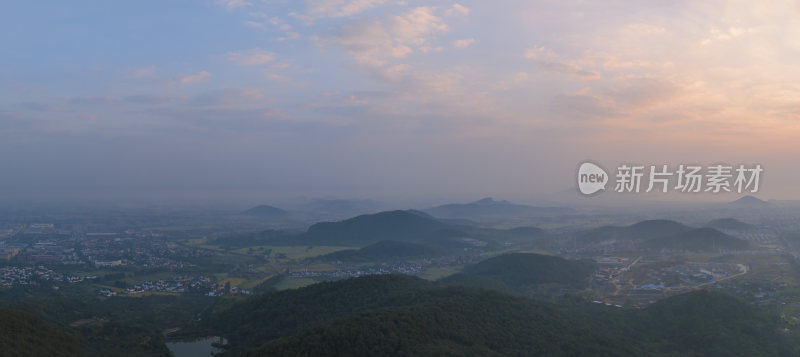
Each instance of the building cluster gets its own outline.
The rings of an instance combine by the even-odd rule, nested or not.
[[[99,291],[100,295],[108,296],[125,295],[148,293],[178,293],[195,292],[204,293],[212,288],[214,285],[209,277],[201,275],[199,276],[177,276],[169,280],[162,279],[154,281],[145,281],[141,283],[130,286],[119,291],[114,291],[110,289],[103,289]]]
[[[219,296],[233,294],[248,295],[252,293],[251,291],[237,286],[231,286],[227,284],[223,284],[217,283],[212,286],[211,290],[205,294],[208,296]]]
[[[7,224],[0,228],[0,260],[13,261],[23,263],[48,263],[71,264],[82,264],[83,262],[75,248],[78,237],[72,230],[65,227],[58,227],[52,223],[34,223],[30,224]]]
[[[368,275],[391,274],[396,273],[400,274],[415,275],[421,272],[424,268],[421,264],[397,262],[399,263],[383,264],[379,266],[365,266],[356,268],[335,270],[331,271],[302,271],[290,272],[289,276],[293,278],[311,278],[317,280],[334,280],[364,276]]]
[[[176,294],[189,293],[194,293],[203,294],[209,296],[219,296],[233,294],[249,295],[252,291],[236,286],[231,286],[228,284],[216,283],[209,277],[202,275],[198,276],[178,276],[167,280],[163,279],[154,281],[145,281],[139,284],[136,284],[123,289],[117,289],[113,290],[109,288],[99,290],[98,294],[108,297],[113,296],[120,296],[141,294],[148,293],[172,293]]]
[[[97,267],[132,266],[147,268],[159,268],[179,269],[195,265],[181,259],[214,254],[205,250],[181,246],[170,243],[161,238],[141,238],[134,235],[102,235],[88,237],[79,243],[79,249],[86,260]]]
[[[6,286],[37,285],[41,281],[45,281],[71,283],[79,283],[87,280],[96,279],[96,276],[88,276],[84,277],[58,273],[43,266],[29,267],[23,267],[7,266],[0,268],[0,286]]]

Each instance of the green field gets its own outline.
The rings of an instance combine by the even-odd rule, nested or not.
[[[298,260],[332,253],[343,250],[356,249],[352,247],[326,246],[253,246],[234,250],[231,252],[242,254],[259,255],[263,255],[266,251],[271,249],[271,257],[275,258],[277,254],[281,254],[285,255],[286,259],[294,259]]]
[[[448,266],[446,267],[432,267],[420,272],[417,276],[421,278],[426,280],[433,281],[455,274],[459,272],[463,269],[463,266]]]
[[[272,277],[272,275],[269,275],[259,279],[251,279],[246,281],[240,285],[238,286],[247,289],[251,289],[267,280],[268,279]]]
[[[230,283],[231,286],[243,286],[247,281],[247,279],[243,278],[229,277],[218,281],[218,284],[223,284]]]
[[[324,263],[314,263],[312,264],[296,264],[288,267],[290,271],[296,272],[300,271],[323,272],[334,271],[338,269],[335,265]]]
[[[281,291],[284,290],[295,289],[307,286],[315,283],[315,281],[311,279],[301,278],[297,279],[289,278],[287,277],[274,286],[277,290]]]
[[[131,276],[121,280],[128,284],[133,285],[143,283],[144,281],[148,281],[167,280],[171,279],[175,274],[171,272],[160,272],[160,273],[141,275]]]
[[[262,256],[266,251],[271,250],[271,258],[282,260],[284,259],[289,260],[293,259],[298,260],[332,253],[338,251],[357,248],[353,247],[331,246],[279,246],[257,245],[230,250],[226,250],[222,247],[208,244],[207,239],[194,239],[183,242],[187,245],[196,247],[239,255]],[[278,254],[283,254],[286,258],[274,258]]]

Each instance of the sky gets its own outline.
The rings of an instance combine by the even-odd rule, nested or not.
[[[587,159],[613,168],[620,163],[663,164],[761,164],[764,168],[760,198],[799,199],[800,110],[800,5],[792,1],[426,1],[340,0],[273,1],[262,0],[86,1],[7,1],[0,14],[0,195],[7,197],[112,197],[123,192],[136,197],[237,196],[265,201],[301,197],[404,199],[430,197],[459,201],[489,196],[512,200],[573,189],[578,165]]]

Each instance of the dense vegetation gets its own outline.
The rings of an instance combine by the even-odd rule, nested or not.
[[[709,221],[706,225],[706,227],[713,228],[721,230],[750,230],[756,228],[754,225],[740,221],[734,218],[722,218]]]
[[[397,210],[359,216],[338,222],[322,222],[314,224],[304,233],[300,234],[275,237],[268,242],[272,245],[322,245],[363,247],[381,241],[388,240],[406,242],[425,242],[430,245],[449,247],[460,245],[456,239],[467,235],[456,227],[442,222],[423,212],[412,210]]]
[[[749,244],[743,240],[726,234],[712,228],[699,228],[669,236],[652,239],[642,243],[640,247],[645,249],[660,250],[683,251],[706,252],[716,252],[720,250],[738,250],[748,248]]]
[[[674,221],[666,220],[646,220],[626,227],[608,226],[601,227],[578,233],[576,239],[584,243],[619,242],[635,242],[637,248],[653,251],[665,250],[670,251],[715,252],[721,250],[736,250],[749,248],[747,242],[709,227],[699,228],[693,228]],[[710,222],[716,225],[730,225],[736,223],[728,220],[719,220]]]
[[[595,269],[595,263],[590,260],[568,260],[554,256],[526,253],[512,253],[490,258],[473,265],[465,267],[462,273],[456,274],[443,279],[441,283],[448,285],[454,285],[478,287],[516,294],[531,295],[540,295],[556,292],[563,288],[577,289],[586,286]]]
[[[410,241],[414,240],[418,241],[428,237],[448,227],[445,224],[423,213],[416,211],[389,211],[370,215],[364,215],[338,222],[323,222],[312,225],[305,234],[298,238],[305,242],[319,244],[328,243],[332,241],[342,245],[352,244],[357,245],[363,245],[374,242],[384,240]]]
[[[223,301],[213,309],[210,319],[214,328],[223,334],[235,351],[242,351],[248,347],[255,347],[275,338],[289,336],[318,325],[357,312],[391,306],[407,304],[432,289],[432,285],[418,278],[402,275],[390,275],[386,276],[372,276],[335,282],[322,282],[302,289],[277,292],[253,297],[244,302],[228,306]]]
[[[726,294],[700,291],[666,299],[642,310],[620,309],[568,299],[555,303],[512,296],[486,290],[463,287],[444,287],[412,277],[389,275],[367,277],[320,284],[300,289],[257,296],[243,302],[217,307],[211,317],[214,327],[229,340],[229,353],[255,355],[349,355],[364,356],[387,355],[508,355],[635,356],[643,355],[666,356],[763,356],[796,355],[800,350],[795,337],[780,335],[777,318]]]
[[[0,355],[7,356],[77,356],[82,347],[79,339],[64,331],[51,326],[40,319],[28,313],[12,309],[0,308]]]
[[[416,303],[359,313],[312,329],[295,336],[274,341],[252,351],[247,355],[293,355],[316,356],[321,355],[378,356],[393,355],[410,356],[433,355],[468,355],[481,356],[522,355],[577,355],[592,356],[639,352],[620,335],[614,335],[605,330],[595,330],[588,319],[582,319],[581,314],[570,314],[558,306],[521,299],[484,290],[454,287],[438,290]]]
[[[166,340],[163,330],[167,327],[184,327],[171,337],[179,337],[183,334],[189,337],[205,332],[194,321],[202,310],[212,303],[212,298],[201,296],[164,296],[154,295],[141,297],[122,297],[102,298],[98,297],[74,298],[62,296],[44,299],[36,299],[0,302],[0,306],[24,311],[45,321],[50,325],[69,332],[69,336],[77,341],[81,341],[80,355],[85,356],[171,356],[165,344]],[[37,354],[41,356],[46,356],[51,354]],[[55,336],[53,341],[60,341]]]
[[[345,250],[332,253],[320,257],[321,260],[329,261],[358,262],[391,261],[401,259],[411,259],[435,256],[441,253],[437,250],[422,244],[408,242],[388,241],[381,241],[356,250]]]
[[[610,226],[601,227],[582,232],[578,234],[578,240],[585,242],[598,242],[612,240],[624,240],[639,241],[651,239],[678,234],[684,232],[688,231],[692,228],[678,222],[667,220],[646,220],[626,227]]]

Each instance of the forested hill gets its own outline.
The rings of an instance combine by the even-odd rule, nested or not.
[[[378,242],[356,250],[345,250],[332,253],[319,257],[320,260],[327,261],[359,262],[374,261],[379,261],[383,262],[401,259],[415,259],[435,256],[440,253],[435,249],[419,243],[401,242],[387,240]]]
[[[456,285],[477,287],[524,295],[537,295],[545,287],[557,290],[561,288],[571,288],[575,289],[585,287],[588,283],[595,270],[596,262],[589,260],[569,260],[554,256],[529,253],[511,253],[490,258],[464,268],[463,272],[442,279],[440,283],[447,285]]]
[[[639,246],[642,248],[656,250],[684,251],[705,252],[716,252],[720,250],[741,250],[749,248],[749,242],[729,235],[712,228],[698,228],[670,236],[657,238],[644,242]]]
[[[322,222],[311,225],[307,231],[301,234],[276,238],[270,241],[270,244],[281,245],[325,245],[363,247],[380,241],[419,242],[441,246],[449,246],[455,243],[454,239],[466,235],[455,227],[440,221],[423,212],[411,210],[397,210],[359,216],[341,221],[331,222]]]
[[[599,242],[613,240],[619,240],[642,241],[677,234],[691,230],[692,228],[671,220],[645,220],[632,225],[623,227],[615,226],[605,226],[578,233],[577,240],[584,242]]]
[[[53,327],[36,317],[28,313],[14,309],[0,308],[0,355],[5,356],[78,356],[82,346],[78,338],[66,332]]]
[[[572,300],[555,303],[513,296],[487,290],[457,286],[445,287],[408,276],[384,275],[319,284],[296,290],[257,296],[229,307],[218,306],[211,317],[215,329],[230,341],[230,353],[257,356],[288,355],[310,356],[327,355],[370,356],[379,355],[574,356],[793,356],[800,352],[796,339],[779,333],[778,319],[768,313],[728,295],[714,292],[700,291],[665,299],[643,310],[608,307]]]

